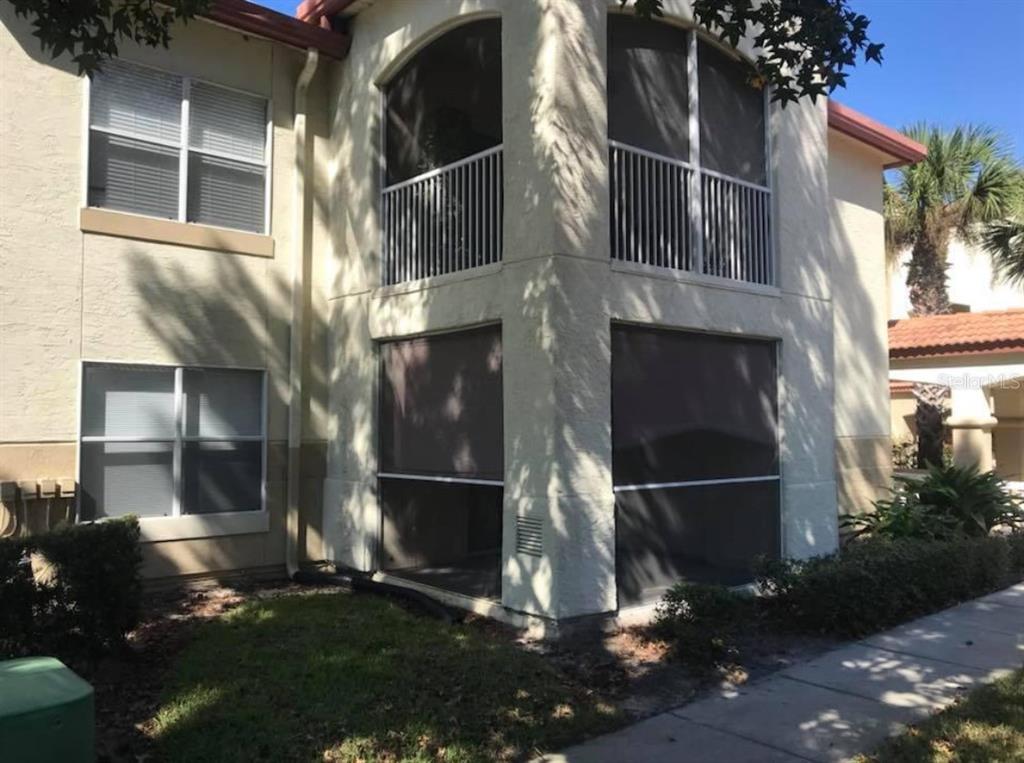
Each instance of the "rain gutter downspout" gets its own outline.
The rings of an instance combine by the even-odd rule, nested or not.
[[[319,61],[319,52],[308,47],[304,64],[295,85],[293,130],[295,142],[295,189],[293,213],[293,235],[289,375],[288,409],[286,535],[285,561],[288,577],[293,578],[299,569],[299,509],[301,480],[302,408],[305,319],[305,268],[308,245],[306,218],[308,199],[309,152],[306,116],[309,86],[316,72]]]

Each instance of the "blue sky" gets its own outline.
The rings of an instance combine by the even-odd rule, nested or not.
[[[850,76],[847,89],[835,92],[835,98],[895,128],[923,120],[947,126],[969,122],[989,125],[1007,134],[1018,157],[1024,162],[1024,11],[1024,0],[850,0],[853,8],[871,19],[870,33],[874,41],[886,43],[883,66],[860,63]],[[299,0],[262,0],[262,4],[291,15]]]
[[[847,88],[832,94],[838,100],[895,128],[923,120],[949,126],[969,122],[988,125],[1003,132],[1012,142],[1016,155],[1024,162],[1024,0],[851,0],[851,7],[871,19],[870,35],[874,41],[885,43],[883,65],[859,64],[850,76]]]

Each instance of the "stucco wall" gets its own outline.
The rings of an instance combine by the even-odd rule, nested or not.
[[[503,603],[511,609],[557,618],[615,609],[613,497],[611,475],[610,388],[610,323],[618,320],[780,339],[784,552],[797,557],[831,551],[836,543],[830,211],[825,104],[801,104],[772,113],[778,288],[711,286],[695,278],[610,263],[608,245],[607,115],[605,101],[606,11],[618,4],[567,0],[439,0],[429,3],[378,2],[354,19],[352,52],[338,74],[331,129],[335,153],[331,204],[335,254],[329,279],[331,380],[324,518],[328,557],[370,570],[379,518],[376,502],[375,405],[377,370],[373,341],[498,321],[503,325],[505,389],[505,499]],[[502,15],[505,162],[504,261],[499,265],[392,287],[378,287],[379,83],[411,52],[454,23],[480,13]],[[515,516],[539,517],[544,525],[544,553],[539,559],[514,553]],[[669,1],[665,10],[676,22],[689,18],[688,5]]]
[[[25,21],[15,18],[9,3],[0,8],[0,250],[3,298],[0,326],[0,480],[30,480],[75,476],[80,361],[84,360],[248,366],[268,370],[268,482],[269,532],[233,537],[147,544],[145,573],[155,576],[281,564],[283,556],[284,449],[287,381],[294,186],[293,90],[303,54],[201,21],[176,30],[170,50],[121,46],[123,58],[263,95],[271,100],[273,123],[271,234],[274,240],[274,257],[258,257],[86,233],[78,225],[83,193],[85,86],[67,57],[49,61]],[[306,537],[307,555],[320,559],[319,508],[325,433],[323,393],[326,386],[322,279],[317,279],[306,298],[312,304],[305,407],[306,469],[304,500],[312,526]],[[314,82],[311,122],[323,150],[326,76]],[[315,204],[311,223],[322,242],[324,204]],[[314,254],[313,273],[322,274],[323,248]]]
[[[885,158],[869,147],[830,130],[828,170],[832,218],[832,244],[831,275],[836,288],[834,294],[836,460],[840,511],[849,512],[864,511],[889,487],[891,475],[890,411],[888,385],[887,290],[882,207],[882,170]]]
[[[947,254],[947,282],[950,301],[955,304],[967,305],[971,312],[1024,308],[1024,291],[1015,286],[999,281],[993,273],[991,256],[975,246],[970,246],[955,238],[950,243]],[[909,250],[900,254],[896,261],[888,265],[889,318],[905,318],[910,314],[911,307],[906,279],[910,254]]]

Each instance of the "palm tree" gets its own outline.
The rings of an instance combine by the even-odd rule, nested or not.
[[[1024,170],[1020,174],[1018,198],[1008,218],[988,223],[982,226],[979,236],[982,248],[991,256],[996,274],[1002,281],[1020,287],[1024,287]]]
[[[954,236],[969,244],[992,236],[994,242],[1002,241],[998,227],[1008,218],[1020,199],[1020,169],[1013,161],[1004,141],[998,133],[986,127],[966,126],[949,131],[921,123],[904,130],[905,134],[927,147],[928,155],[921,163],[899,169],[897,184],[885,187],[886,246],[891,256],[910,247],[911,255],[906,276],[914,315],[944,314],[951,311],[947,287],[947,255],[949,243]],[[942,421],[946,389],[935,385],[915,385],[917,408],[915,418],[918,434],[918,465],[939,464],[942,458]],[[1010,241],[1020,241],[1011,235]]]

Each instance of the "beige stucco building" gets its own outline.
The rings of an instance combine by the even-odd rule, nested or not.
[[[154,577],[282,570],[289,554],[368,572],[496,616],[562,619],[643,604],[677,576],[741,578],[754,552],[806,557],[835,549],[839,509],[857,507],[888,482],[890,427],[881,187],[883,167],[920,159],[922,148],[861,115],[825,100],[778,108],[745,83],[743,57],[692,33],[687,2],[668,0],[662,23],[624,19],[616,2],[561,0],[336,1],[302,9],[303,22],[234,0],[175,34],[170,50],[126,48],[90,85],[66,59],[48,60],[9,6],[0,11],[0,289],[0,478],[6,512],[30,527],[66,512],[83,520],[129,512],[142,515],[146,575]],[[639,79],[672,70],[679,76],[638,102]]]

